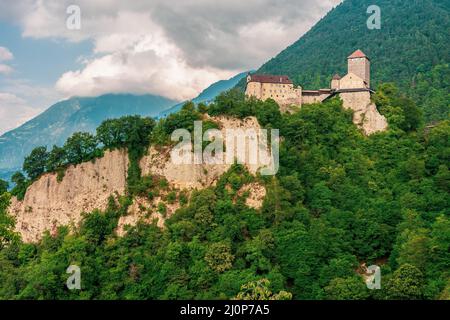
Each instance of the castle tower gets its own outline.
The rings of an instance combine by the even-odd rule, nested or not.
[[[339,90],[340,88],[340,84],[341,76],[339,74],[335,74],[332,79],[331,84],[331,89],[334,90]]]
[[[367,87],[370,88],[370,59],[360,50],[356,50],[353,54],[348,57],[348,73],[352,73],[363,79],[366,83]]]

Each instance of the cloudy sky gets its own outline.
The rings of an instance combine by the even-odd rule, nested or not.
[[[227,79],[240,72],[257,68],[297,39],[341,0],[151,0],[135,0],[131,1],[115,0],[0,0],[0,134],[21,124],[57,101],[72,96],[94,96],[106,93],[147,93],[160,95],[179,100],[191,99],[209,85],[221,79]],[[81,9],[81,28],[76,30],[69,29],[66,24],[74,21],[66,9],[74,3]]]

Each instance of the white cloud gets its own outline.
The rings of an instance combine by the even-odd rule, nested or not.
[[[10,130],[15,128],[21,124],[32,118],[39,113],[39,110],[28,106],[25,100],[13,94],[9,93],[0,92],[0,135]]]
[[[178,48],[166,41],[158,32],[145,36],[129,36],[117,34],[102,38],[97,42],[95,50],[104,54],[100,57],[85,61],[84,69],[66,72],[58,81],[56,85],[57,89],[67,95],[93,96],[111,92],[126,92],[142,94],[149,93],[160,95],[174,99],[181,100],[189,99],[193,97],[210,84],[216,81],[233,76],[237,71],[223,70],[211,67],[196,68],[188,65],[186,61],[182,58]]]
[[[42,38],[61,38],[71,41],[91,40],[94,44],[94,50],[91,57],[83,57],[84,65],[81,69],[68,71],[62,75],[55,85],[64,95],[96,95],[108,92],[129,92],[158,94],[177,99],[191,98],[211,83],[242,71],[256,68],[300,37],[305,32],[323,15],[342,0],[230,0],[224,1],[202,0],[137,0],[133,1],[107,0],[100,1],[78,0],[77,4],[81,9],[81,30],[67,30],[66,25],[66,7],[74,2],[70,0],[18,0],[13,2],[0,0],[0,7],[6,7],[4,17],[20,22],[25,37]]]
[[[9,66],[4,64],[0,64],[0,74],[8,75],[13,72],[13,68],[12,68]]]
[[[10,50],[8,48],[0,46],[0,62],[5,61],[12,60],[14,57]],[[8,75],[12,73],[13,72],[13,68],[3,63],[0,63],[0,75]]]
[[[11,60],[13,59],[13,55],[9,49],[5,47],[0,46],[0,61],[4,61]]]
[[[62,96],[55,91],[53,87],[43,87],[24,80],[7,78],[1,82],[0,97],[0,135],[3,133],[15,128],[20,125],[29,120],[43,111],[49,106],[62,99]]]

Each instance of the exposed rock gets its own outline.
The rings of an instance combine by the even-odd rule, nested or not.
[[[65,175],[61,182],[57,182],[57,173],[45,174],[29,187],[22,202],[13,197],[9,210],[10,214],[16,218],[16,229],[21,235],[24,242],[33,242],[39,240],[46,230],[52,231],[59,225],[78,224],[81,219],[81,212],[89,212],[95,209],[105,209],[110,195],[115,193],[124,194],[126,186],[126,176],[128,164],[128,157],[126,151],[115,150],[111,152],[105,152],[104,157],[75,166],[71,166],[66,170]]]
[[[13,198],[8,212],[16,218],[16,229],[21,235],[24,242],[35,242],[41,239],[43,233],[47,230],[54,234],[59,225],[78,225],[81,220],[81,212],[90,212],[95,209],[106,210],[109,197],[114,194],[121,195],[125,194],[128,163],[128,156],[125,150],[116,150],[111,152],[107,151],[103,157],[90,162],[68,167],[62,180],[58,182],[56,173],[45,174],[30,186],[23,201]],[[169,189],[185,190],[188,194],[194,189],[201,189],[215,184],[219,177],[230,168],[230,164],[210,165],[203,164],[197,165],[179,165],[173,164],[170,158],[170,148],[166,147],[159,150],[151,146],[147,155],[142,158],[140,164],[143,175],[151,175],[164,177],[169,183]],[[171,204],[162,199],[167,194],[162,194],[151,201],[143,198],[134,199],[133,204],[129,207],[127,216],[121,217],[117,231],[119,235],[124,234],[124,225],[133,225],[140,220],[149,222],[156,218],[160,227],[164,224],[164,216],[158,212],[158,204],[163,202],[166,209],[165,217],[169,217],[180,207],[178,202]],[[260,129],[258,122],[253,117],[242,120],[225,117],[209,118],[217,122],[225,137],[227,128],[247,128]],[[260,208],[265,192],[264,187],[254,185],[248,188],[251,192],[247,204],[255,208]],[[254,165],[246,165],[250,172],[255,174],[259,166]]]
[[[375,104],[371,102],[371,97],[369,92],[350,92],[348,93],[341,93],[340,96],[343,102],[343,108],[354,110],[353,121],[357,126],[361,128],[366,135],[369,135],[378,132],[387,130],[388,124],[386,118],[378,112],[377,108]]]
[[[248,192],[248,196],[246,199],[246,204],[247,206],[255,209],[259,209],[262,207],[263,201],[266,195],[266,190],[264,186],[256,182],[255,182],[245,185],[239,190],[238,195],[238,196],[242,196],[244,194]]]
[[[171,185],[181,189],[195,189],[207,187],[213,185],[223,173],[224,173],[232,166],[228,164],[176,164],[171,161],[169,146],[158,149],[152,146],[148,151],[148,155],[143,157],[140,164],[143,175],[156,174],[165,177]],[[207,117],[207,119],[216,122],[219,126],[225,141],[227,129],[253,129],[257,130],[262,129],[255,117],[249,117],[242,120],[234,118],[221,116],[222,117]],[[251,165],[247,162],[245,165],[252,174],[256,173],[259,167],[258,165]],[[245,159],[250,159],[247,154]]]
[[[134,199],[133,203],[128,209],[128,215],[120,217],[118,224],[117,231],[118,236],[122,236],[126,233],[125,228],[127,226],[132,226],[136,225],[139,220],[146,223],[150,223],[156,219],[158,227],[163,228],[165,219],[163,215],[157,211],[157,207],[159,203],[164,203],[167,209],[166,216],[171,216],[180,206],[178,203],[170,205],[164,202],[161,197],[157,197],[151,201],[143,197],[139,197]]]
[[[375,104],[370,103],[363,114],[363,118],[362,129],[366,135],[370,135],[377,132],[381,132],[387,130],[388,124],[386,118],[378,112],[377,108]]]

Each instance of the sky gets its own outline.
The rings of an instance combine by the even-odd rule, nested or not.
[[[180,101],[193,98],[201,91],[216,81],[230,78],[240,72],[255,69],[294,42],[342,0],[169,0],[124,1],[120,0],[0,0],[0,134],[19,126],[58,101],[73,96],[96,96],[108,93],[156,94]],[[79,21],[77,14],[70,5],[76,5],[79,9]]]

